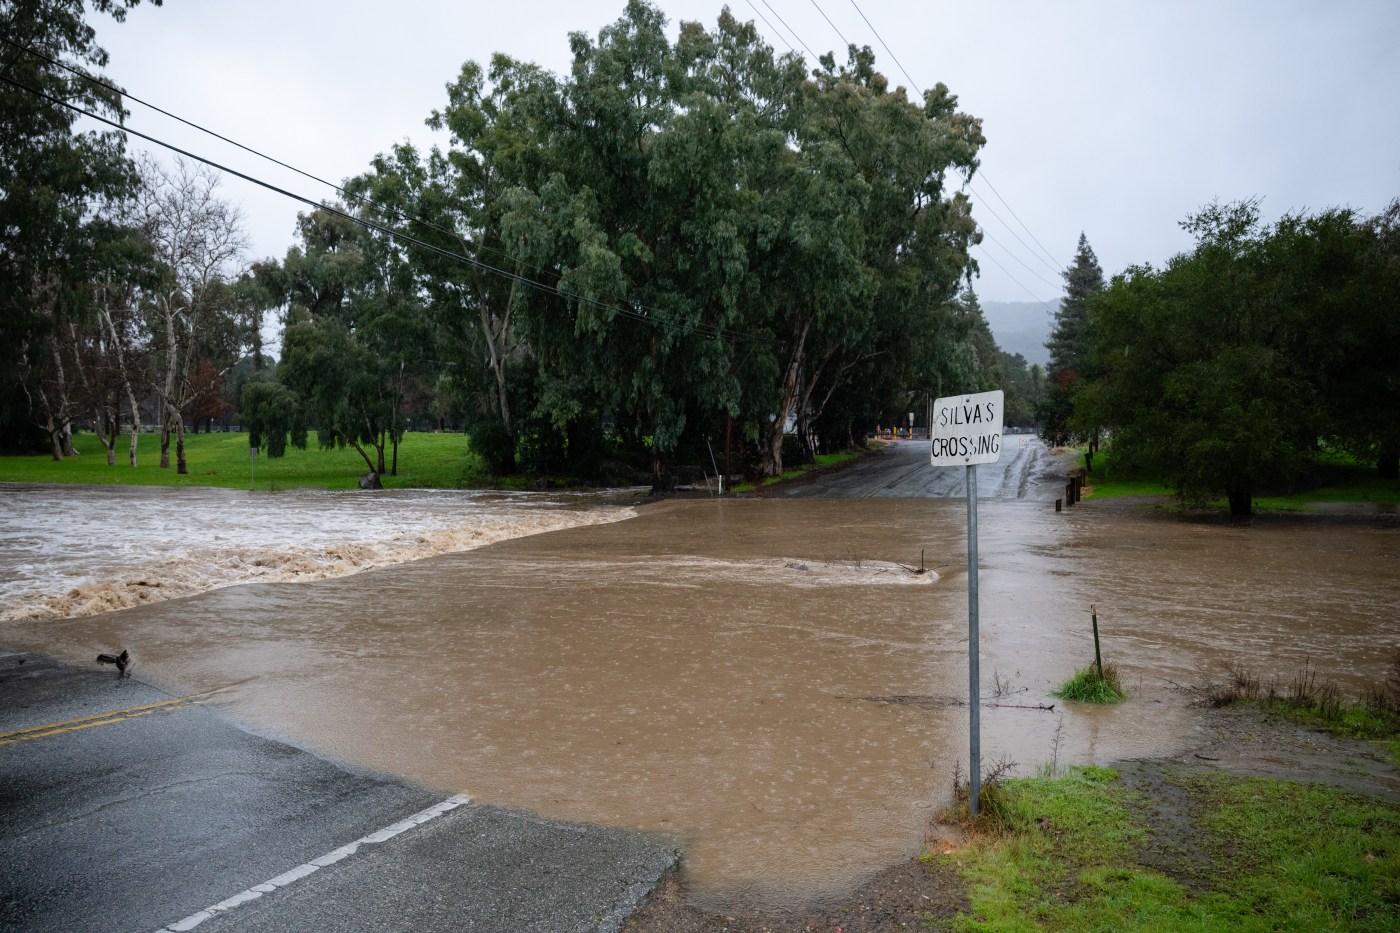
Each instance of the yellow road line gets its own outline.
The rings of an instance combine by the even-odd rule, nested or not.
[[[193,696],[186,696],[152,704],[97,714],[85,717],[42,725],[0,734],[0,746],[22,742],[30,740],[124,721],[157,712],[170,711],[187,706],[199,701]]]

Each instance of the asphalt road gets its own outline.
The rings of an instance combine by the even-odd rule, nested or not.
[[[966,495],[966,472],[964,468],[935,468],[930,465],[930,445],[928,441],[892,441],[882,452],[864,458],[847,468],[817,477],[810,482],[779,485],[764,494],[779,497],[861,498],[865,497],[960,498]],[[1033,435],[1005,435],[1000,461],[976,467],[979,498],[1001,498],[1051,500],[1064,495],[1066,464]]]
[[[625,830],[551,822],[523,813],[483,806],[334,763],[276,740],[249,734],[194,698],[172,697],[135,679],[119,680],[111,670],[76,670],[36,655],[0,654],[0,931],[322,930],[615,931],[675,861],[677,852],[663,841]]]

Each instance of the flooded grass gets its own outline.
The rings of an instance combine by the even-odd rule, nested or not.
[[[1400,809],[1391,804],[1334,790],[1284,781],[1165,771],[1165,779],[1185,794],[1184,817],[1190,825],[1192,863],[1178,873],[1171,866],[1145,867],[1141,855],[1167,827],[1148,820],[1144,796],[1124,784],[1112,769],[1083,766],[1055,779],[1025,778],[999,785],[971,842],[961,849],[925,858],[957,867],[970,887],[972,910],[955,921],[955,929],[985,931],[1054,930],[1369,930],[1393,928],[1400,919]]]
[[[1077,672],[1051,695],[1058,698],[1071,701],[1101,704],[1115,704],[1128,700],[1128,693],[1122,686],[1119,673],[1113,665],[1104,665],[1101,673],[1095,664],[1091,664]]]
[[[1238,661],[1226,664],[1227,680],[1191,688],[1199,705],[1215,708],[1246,706],[1283,716],[1304,726],[1351,737],[1378,741],[1386,746],[1396,761],[1400,763],[1400,651],[1395,651],[1386,679],[1364,686],[1355,699],[1348,699],[1336,681],[1321,676],[1309,661],[1286,684],[1276,677],[1264,680]]]

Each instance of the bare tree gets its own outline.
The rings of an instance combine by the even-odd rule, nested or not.
[[[137,161],[143,183],[132,204],[133,222],[139,224],[152,244],[157,260],[167,268],[167,280],[155,291],[150,323],[157,374],[156,389],[161,401],[161,467],[169,467],[170,433],[175,435],[178,473],[187,473],[184,449],[184,416],[200,392],[190,379],[206,334],[222,328],[220,318],[229,316],[228,285],[240,273],[239,264],[248,244],[238,207],[218,197],[219,178],[212,170],[178,160],[170,167],[145,155]]]

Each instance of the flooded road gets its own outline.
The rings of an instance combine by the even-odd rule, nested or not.
[[[212,690],[219,706],[246,723],[339,757],[480,800],[560,817],[670,833],[684,846],[688,881],[705,906],[789,904],[842,893],[879,868],[919,851],[930,818],[950,801],[955,762],[966,772],[966,647],[965,506],[963,500],[875,497],[853,499],[792,498],[673,502],[644,507],[630,521],[570,528],[316,583],[253,583],[87,619],[6,623],[0,642],[86,664],[97,651],[124,645],[140,658],[139,676],[182,693]],[[1390,651],[1400,644],[1400,527],[1300,518],[1230,525],[1088,504],[1057,514],[1045,499],[986,499],[980,505],[981,608],[984,760],[1012,759],[1024,773],[1056,758],[1059,764],[1172,753],[1188,746],[1199,714],[1172,685],[1219,679],[1221,663],[1238,659],[1260,674],[1288,677],[1307,661],[1353,688],[1384,675]],[[1029,710],[1091,656],[1088,604],[1098,604],[1106,660],[1119,666],[1133,699],[1118,708]],[[1011,691],[992,697],[997,680]]]

